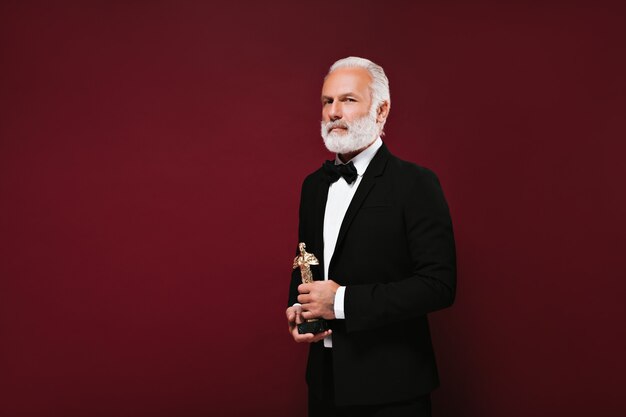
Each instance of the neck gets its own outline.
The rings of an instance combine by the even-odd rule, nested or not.
[[[341,154],[338,154],[339,159],[344,163],[346,163],[355,157],[369,147],[375,142],[377,138],[373,139],[368,145],[355,151]]]

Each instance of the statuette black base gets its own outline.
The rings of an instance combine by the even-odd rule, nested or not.
[[[323,319],[316,319],[318,320],[307,321],[298,325],[298,333],[300,334],[311,333],[316,334],[327,330],[330,328],[327,320]]]

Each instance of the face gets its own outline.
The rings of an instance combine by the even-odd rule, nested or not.
[[[375,140],[379,133],[379,127],[375,108],[373,108],[370,88],[371,78],[367,70],[360,68],[340,68],[329,74],[324,82],[322,90],[322,114],[321,133],[327,148],[332,152],[345,155],[356,153],[365,148]]]
[[[366,116],[369,112],[371,105],[371,91],[369,85],[371,82],[371,78],[366,70],[362,68],[341,68],[334,71],[328,75],[323,85],[322,92],[322,121],[326,122],[338,120],[343,120],[349,122]],[[337,128],[333,130],[337,133],[346,133],[345,129]]]

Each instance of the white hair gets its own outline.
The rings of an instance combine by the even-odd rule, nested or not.
[[[386,101],[390,108],[390,95],[389,82],[382,67],[367,59],[363,58],[350,56],[336,61],[329,69],[327,76],[334,71],[341,68],[362,68],[367,70],[372,79],[370,85],[373,111],[377,112],[378,108]],[[382,123],[380,128],[381,134],[386,121],[386,118]]]

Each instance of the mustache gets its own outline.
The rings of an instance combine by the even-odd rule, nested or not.
[[[335,128],[340,128],[349,129],[349,125],[346,121],[336,120],[338,121],[330,122],[326,123],[325,126],[326,131],[329,131]]]

